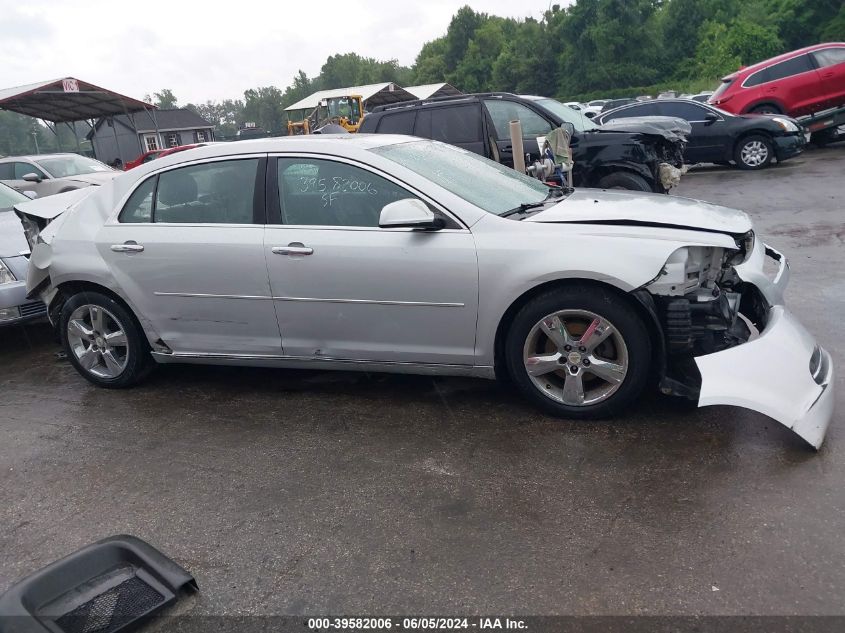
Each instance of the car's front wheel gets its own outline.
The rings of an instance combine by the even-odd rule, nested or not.
[[[85,378],[96,385],[109,388],[118,388],[130,386],[142,380],[150,371],[154,362],[150,355],[148,345],[143,333],[133,317],[125,307],[110,297],[96,292],[85,291],[70,297],[62,307],[60,318],[60,330],[64,351],[74,368]]]
[[[597,186],[602,189],[620,189],[647,192],[653,192],[652,187],[645,178],[633,173],[622,171],[618,171],[609,174],[600,179]]]
[[[742,139],[736,144],[735,151],[735,160],[739,168],[749,170],[755,170],[764,168],[770,164],[774,156],[774,152],[771,140],[767,137],[763,135],[751,135]]]
[[[510,376],[521,392],[539,407],[555,416],[567,418],[594,418],[610,416],[620,412],[640,395],[647,381],[651,358],[651,345],[646,326],[630,303],[610,290],[594,286],[575,285],[556,289],[535,297],[518,312],[509,330],[506,342],[506,361]]]

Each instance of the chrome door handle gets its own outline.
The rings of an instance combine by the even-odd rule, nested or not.
[[[313,254],[313,249],[305,246],[299,242],[294,242],[286,246],[282,246],[272,247],[270,251],[274,254],[287,255],[309,255]]]
[[[120,244],[115,244],[111,245],[110,249],[115,252],[123,252],[127,253],[142,252],[144,251],[144,246],[131,241]]]

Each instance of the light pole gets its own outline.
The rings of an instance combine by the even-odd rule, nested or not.
[[[32,134],[35,146],[35,151],[36,155],[40,153],[39,150],[37,138],[37,131],[32,131],[31,134]]]

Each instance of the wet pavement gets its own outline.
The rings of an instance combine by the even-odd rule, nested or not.
[[[837,414],[821,452],[815,453],[785,429],[759,414],[721,407],[698,410],[678,401],[650,395],[623,419],[581,423],[555,421],[535,411],[505,387],[483,380],[256,369],[164,366],[145,385],[126,391],[100,390],[83,381],[67,363],[54,357],[57,347],[47,326],[35,325],[0,332],[0,592],[17,579],[90,542],[117,533],[132,533],[160,548],[195,575],[202,591],[182,608],[197,614],[752,614],[841,614],[845,608],[845,448],[843,370],[837,378]],[[677,193],[744,209],[752,214],[761,237],[786,253],[793,267],[788,304],[844,368],[845,265],[843,198],[844,145],[839,144],[756,174],[724,168],[698,168],[686,175]]]

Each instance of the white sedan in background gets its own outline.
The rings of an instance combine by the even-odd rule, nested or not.
[[[554,416],[579,419],[623,414],[655,375],[659,390],[707,405],[730,404],[759,411],[785,424],[816,448],[821,444],[833,410],[831,358],[783,305],[788,269],[785,257],[756,238],[746,214],[693,200],[657,195],[553,188],[465,150],[436,142],[386,134],[294,137],[223,144],[190,150],[144,165],[98,188],[16,205],[33,249],[27,289],[45,300],[71,363],[90,382],[105,387],[125,387],[139,382],[156,363],[201,363],[398,372],[485,377],[508,375],[528,400]],[[779,270],[771,280],[762,269],[769,258]]]
[[[4,157],[0,159],[0,181],[21,192],[25,192],[36,197],[43,197],[87,187],[101,185],[122,173],[97,160],[72,153],[58,153],[54,154]]]

